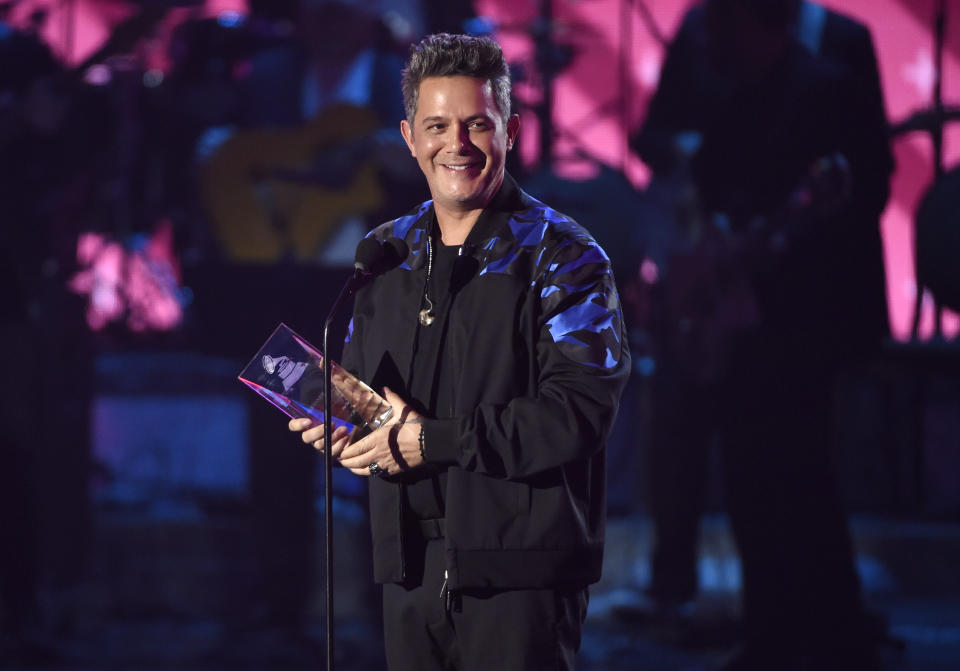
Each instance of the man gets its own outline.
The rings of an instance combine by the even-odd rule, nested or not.
[[[382,583],[387,660],[391,669],[572,669],[587,605],[587,586],[600,577],[604,527],[604,446],[630,366],[617,294],[607,256],[582,227],[521,191],[504,169],[505,157],[516,141],[520,119],[510,113],[510,78],[500,48],[489,39],[437,34],[414,46],[402,80],[406,117],[400,129],[428,184],[433,200],[372,231],[375,238],[401,237],[411,250],[405,262],[358,292],[342,364],[384,394],[395,410],[389,424],[350,446],[344,429],[333,432],[331,454],[357,475],[370,476],[375,581]],[[289,428],[323,450],[322,428],[294,419]]]
[[[681,604],[695,595],[697,530],[704,502],[708,447],[715,429],[720,433],[728,507],[743,565],[745,646],[728,668],[872,668],[872,643],[863,611],[850,540],[830,462],[830,394],[836,373],[876,352],[885,328],[884,286],[878,219],[886,201],[892,164],[869,32],[848,19],[795,0],[710,0],[689,13],[669,52],[649,115],[634,145],[660,174],[680,168],[676,160],[686,154],[700,207],[702,232],[719,212],[734,233],[746,236],[759,220],[788,232],[778,245],[764,245],[746,279],[754,293],[758,322],[731,335],[726,351],[719,348],[718,318],[701,328],[712,341],[717,374],[705,382],[675,330],[664,329],[665,355],[658,363],[653,439],[650,445],[651,506],[655,522],[652,598],[663,604]],[[845,157],[852,179],[848,201],[828,213],[797,205],[796,191],[818,159],[839,153]],[[718,294],[726,279],[720,272],[704,277]],[[667,272],[667,282],[679,283],[676,263]]]

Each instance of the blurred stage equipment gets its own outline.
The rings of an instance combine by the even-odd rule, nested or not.
[[[945,29],[947,22],[946,0],[938,0],[934,23],[934,82],[932,106],[918,111],[891,127],[891,137],[915,131],[929,132],[933,146],[934,181],[922,199],[915,217],[915,261],[916,291],[911,336],[915,341],[918,337],[924,296],[928,290],[934,301],[934,338],[942,337],[942,313],[944,307],[960,311],[960,270],[957,265],[960,254],[960,165],[948,171],[944,163],[944,129],[947,123],[960,121],[960,106],[945,106],[943,99],[943,55],[945,47]]]
[[[239,262],[270,263],[287,257],[303,262],[315,259],[322,246],[334,232],[337,224],[347,216],[370,214],[382,205],[383,195],[378,176],[375,149],[379,124],[374,110],[348,105],[336,105],[300,127],[279,129],[255,128],[236,132],[216,151],[203,168],[202,189],[216,235],[229,257]]]
[[[541,97],[537,103],[522,103],[537,117],[538,131],[538,153],[540,167],[549,169],[553,160],[553,146],[556,130],[553,118],[554,96],[554,83],[557,77],[571,65],[576,52],[574,45],[559,42],[556,38],[559,25],[553,14],[552,0],[539,0],[537,17],[528,24],[500,24],[482,25],[477,23],[472,26],[473,30],[481,29],[486,32],[522,33],[529,36],[534,46],[532,63],[510,62],[511,75],[515,85],[522,82],[541,85]]]
[[[534,60],[541,78],[542,94],[541,101],[532,108],[538,119],[539,129],[539,153],[541,165],[548,167],[552,164],[554,133],[553,113],[554,103],[554,82],[557,76],[571,64],[574,53],[570,46],[558,44],[554,39],[554,24],[552,0],[541,0],[540,4],[539,17],[529,29],[535,45]]]
[[[534,47],[531,63],[510,62],[511,72],[515,83],[522,82],[539,84],[542,97],[535,103],[522,103],[536,116],[538,128],[538,163],[534,170],[551,170],[555,159],[587,160],[598,165],[606,163],[587,147],[579,132],[584,124],[591,122],[612,108],[617,107],[623,129],[629,127],[632,89],[631,76],[632,51],[635,41],[633,34],[633,15],[638,14],[648,32],[655,41],[665,47],[669,42],[656,22],[647,2],[643,0],[619,0],[620,15],[619,26],[620,55],[618,62],[620,95],[596,109],[582,120],[569,124],[565,128],[557,126],[554,115],[556,79],[573,64],[579,48],[575,40],[603,38],[586,23],[555,18],[553,0],[539,0],[536,19],[527,24],[473,24],[474,29],[483,32],[523,33],[529,36]],[[568,156],[556,156],[554,146],[558,138],[574,147]],[[625,170],[629,150],[624,140],[620,169]]]
[[[937,311],[937,332],[939,336],[940,313],[943,307],[960,312],[960,237],[960,165],[955,167],[940,175],[925,194],[918,208],[915,222],[916,232],[915,245],[918,299],[913,327],[913,337],[917,337],[918,318],[920,307],[919,297],[925,288],[933,295]],[[955,118],[960,120],[960,109]]]
[[[181,279],[179,265],[174,253],[173,232],[169,221],[162,221],[151,235],[135,235],[122,242],[103,234],[88,232],[80,235],[77,244],[77,260],[80,270],[67,282],[71,291],[88,297],[85,320],[92,331],[101,331],[113,322],[123,322],[132,332],[171,331],[182,323],[184,308],[189,301],[189,292],[180,286]]]
[[[73,264],[58,267],[77,270],[56,271],[57,281],[73,292],[87,297],[86,322],[90,329],[98,332],[114,322],[123,323],[131,332],[170,331],[181,323],[188,295],[180,286],[179,264],[175,256],[172,224],[166,217],[142,217],[151,220],[148,226],[135,225],[133,212],[142,210],[133,195],[138,144],[129,140],[137,134],[123,134],[138,124],[131,103],[145,83],[135,57],[129,56],[139,41],[154,29],[175,3],[148,3],[118,24],[101,46],[78,63],[49,74],[32,73],[38,82],[46,79],[47,103],[41,114],[29,107],[34,124],[52,134],[66,128],[76,135],[78,127],[68,125],[92,90],[118,112],[116,123],[110,125],[109,144],[102,156],[69,157],[82,167],[87,182],[105,181],[111,188],[90,189],[81,180],[61,189],[51,185],[47,198],[52,202],[69,198],[70,189],[89,191],[93,212],[71,211],[69,220],[50,224],[69,232]],[[70,45],[76,27],[72,20],[64,22],[64,44]],[[23,51],[20,68],[30,77],[32,52]],[[33,17],[33,28],[39,30],[49,18],[43,13]],[[67,19],[73,15],[75,3],[64,3]],[[9,103],[26,106],[28,101],[12,96]],[[83,151],[71,144],[69,151]]]

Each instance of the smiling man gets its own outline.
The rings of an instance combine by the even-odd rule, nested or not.
[[[418,92],[412,96],[414,104],[411,120],[401,121],[401,131],[428,182],[437,219],[446,245],[461,245],[483,209],[502,187],[506,153],[511,149],[519,130],[519,116],[501,113],[492,82],[463,74],[425,78],[420,84]]]
[[[604,449],[630,365],[618,298],[608,258],[584,228],[523,192],[505,171],[505,157],[517,138],[520,118],[510,113],[510,77],[500,47],[488,39],[439,33],[415,45],[401,81],[407,117],[400,129],[428,184],[433,199],[370,233],[378,239],[403,238],[411,252],[403,263],[358,291],[342,364],[384,394],[395,410],[390,423],[351,445],[344,429],[334,431],[331,453],[355,474],[369,478],[375,580],[382,584],[387,659],[391,670],[573,669],[587,606],[587,586],[600,578],[604,535],[605,482]],[[310,427],[310,420],[292,420],[289,427],[308,443],[323,450],[322,427]]]

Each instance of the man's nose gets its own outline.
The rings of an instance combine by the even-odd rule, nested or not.
[[[469,149],[472,145],[470,138],[468,125],[464,124],[459,124],[452,129],[450,146],[451,144],[451,150],[461,153]]]

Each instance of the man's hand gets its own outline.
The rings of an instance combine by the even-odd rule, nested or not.
[[[382,475],[393,475],[417,466],[423,461],[420,455],[419,436],[422,416],[417,413],[400,397],[386,387],[383,394],[393,408],[391,419],[384,425],[353,445],[349,445],[349,432],[345,426],[336,427],[331,433],[332,444],[331,455],[357,475],[371,476],[370,464],[375,463],[380,467]],[[314,421],[307,417],[289,420],[288,427],[290,431],[301,432],[302,441],[320,451],[324,451],[324,430],[322,424],[314,425]]]
[[[297,418],[289,420],[288,429],[293,432],[302,432],[301,437],[304,443],[311,445],[319,451],[324,452],[324,427],[322,423],[317,424],[311,418]],[[333,447],[331,455],[337,459],[341,452],[348,442],[349,438],[349,430],[343,426],[334,427],[331,433]]]
[[[417,413],[400,397],[386,387],[383,395],[393,408],[393,413],[389,422],[353,445],[340,447],[334,442],[334,453],[343,465],[358,475],[371,476],[370,465],[375,463],[379,466],[381,475],[393,475],[420,465],[423,460],[420,454],[419,436],[423,417]]]

